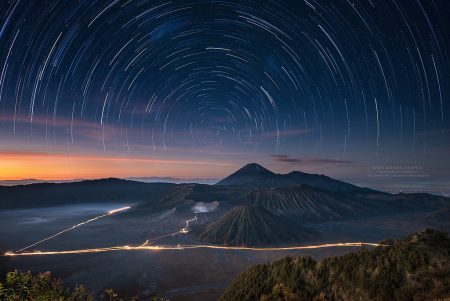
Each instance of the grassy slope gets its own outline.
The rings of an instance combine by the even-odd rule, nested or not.
[[[440,298],[450,298],[450,240],[447,234],[433,230],[428,230],[424,232],[412,235],[402,240],[388,241],[389,246],[370,249],[362,249],[357,253],[352,253],[337,257],[330,257],[318,262],[309,257],[287,257],[270,264],[253,266],[238,276],[223,294],[221,300],[360,300],[432,300]]]

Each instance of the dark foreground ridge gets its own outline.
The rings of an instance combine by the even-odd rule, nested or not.
[[[7,274],[4,282],[0,282],[0,300],[29,301],[95,301],[99,300],[122,301],[136,301],[143,300],[137,296],[129,297],[122,297],[112,289],[105,289],[103,293],[95,295],[82,285],[78,285],[72,289],[65,287],[60,279],[54,278],[50,272],[41,273],[35,276],[30,272],[20,272],[16,270]],[[171,301],[163,297],[153,297],[144,300],[152,301]]]
[[[450,241],[448,234],[434,230],[427,229],[423,232],[411,235],[402,240],[382,242],[390,246],[367,249],[362,248],[358,253],[352,253],[336,257],[329,257],[317,262],[310,257],[286,257],[273,263],[253,266],[238,276],[226,290],[221,298],[222,301],[235,300],[289,300],[293,301],[306,300],[450,300]]]

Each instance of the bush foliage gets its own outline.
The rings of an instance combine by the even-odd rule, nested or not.
[[[388,246],[369,249],[363,248],[358,252],[336,257],[329,257],[317,262],[310,257],[286,257],[273,263],[253,266],[238,276],[226,290],[221,298],[222,301],[234,300],[287,301],[294,301],[313,300],[317,301],[336,300],[450,300],[450,240],[446,234],[435,230],[429,230],[412,235],[402,240],[382,242]]]
[[[24,272],[14,271],[7,274],[5,283],[0,283],[0,300],[5,301],[93,301],[98,299],[83,286],[77,286],[72,290],[65,288],[62,284],[61,280],[52,277],[51,272],[41,273],[35,276],[30,272],[22,273]],[[126,301],[124,300],[136,301],[141,300],[137,297],[123,298],[111,289],[106,289],[101,299],[101,300],[116,301]],[[151,301],[170,301],[164,298],[152,298]]]

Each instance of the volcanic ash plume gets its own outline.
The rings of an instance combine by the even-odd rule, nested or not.
[[[192,212],[197,213],[202,213],[211,212],[215,210],[221,204],[217,201],[214,201],[209,203],[201,202],[197,202],[191,209]]]

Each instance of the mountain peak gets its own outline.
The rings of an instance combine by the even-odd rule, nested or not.
[[[250,173],[263,173],[272,174],[274,173],[257,163],[250,163],[248,164],[247,164],[237,171],[236,173],[243,173],[241,172]]]
[[[215,184],[218,185],[243,186],[264,187],[283,187],[302,184],[317,188],[334,191],[352,191],[360,189],[360,188],[351,184],[330,178],[324,175],[306,173],[298,171],[293,171],[287,174],[277,174],[256,163],[249,163],[229,176]]]
[[[217,185],[244,185],[254,183],[258,183],[258,182],[270,180],[271,178],[276,177],[276,174],[262,166],[256,163],[251,163],[244,166],[229,176],[222,180],[217,183]]]

